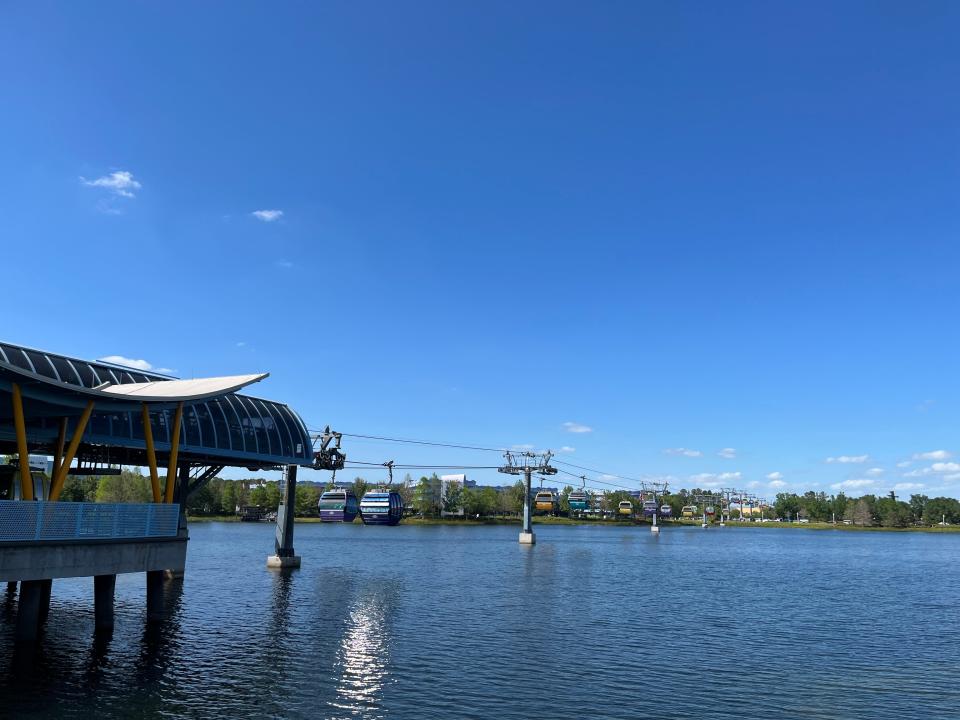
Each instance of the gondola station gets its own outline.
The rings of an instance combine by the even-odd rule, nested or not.
[[[283,499],[279,509],[276,554],[268,559],[269,566],[289,567],[298,565],[292,541],[294,504],[297,467],[332,469],[343,466],[343,457],[327,432],[315,446],[302,419],[287,405],[238,392],[269,377],[266,373],[184,380],[107,363],[89,361],[0,342],[0,453],[17,456],[16,464],[0,467],[0,581],[7,581],[10,595],[18,590],[17,638],[30,641],[46,618],[54,578],[93,577],[96,627],[103,630],[113,626],[113,592],[117,573],[146,573],[147,618],[152,621],[164,617],[165,581],[184,572],[188,537],[184,508],[186,498],[227,466],[269,471],[284,468]],[[153,502],[116,504],[67,502],[61,498],[67,476],[119,474],[121,466],[146,467],[149,471]],[[49,476],[30,467],[30,456],[54,458]]]

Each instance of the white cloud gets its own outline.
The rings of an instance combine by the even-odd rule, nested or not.
[[[611,481],[620,479],[619,476],[610,474],[601,474],[599,479],[605,481]]]
[[[701,473],[688,476],[688,481],[692,484],[699,487],[715,487],[720,486],[727,482],[734,481],[739,481],[742,477],[741,472],[725,472],[721,473]]]
[[[515,444],[511,446],[511,450],[517,451],[524,452],[533,450],[535,446],[532,444]]]
[[[140,182],[134,179],[133,175],[128,171],[119,170],[93,180],[88,180],[81,176],[80,179],[81,183],[87,186],[107,189],[115,195],[127,198],[135,198],[134,190],[140,190],[142,186]]]
[[[735,448],[723,448],[716,454],[719,456],[726,459],[735,459],[737,452]]]
[[[766,478],[771,481],[778,481],[783,479],[783,474],[777,470],[766,475]]]
[[[668,455],[692,457],[702,457],[702,451],[680,447],[678,448],[668,448],[663,450],[663,453]]]
[[[851,456],[845,455],[825,458],[827,463],[840,463],[844,464],[853,463],[865,463],[870,457],[865,454],[863,455]]]
[[[906,461],[901,461],[895,464],[899,468],[904,468],[908,467],[913,464],[911,460],[904,460]]]
[[[575,452],[575,448],[570,446],[563,446],[559,448],[558,452],[561,453],[567,453],[567,454]]]
[[[931,470],[935,473],[949,473],[960,472],[960,463],[954,462],[938,462],[931,465]]]
[[[894,491],[905,491],[921,489],[926,486],[922,483],[905,482],[903,483],[898,483],[894,485]]]
[[[569,421],[564,423],[563,422],[563,427],[567,432],[579,434],[586,433],[590,433],[594,430],[590,427],[579,423]]]
[[[294,262],[284,259],[280,259],[275,261],[275,265],[280,268],[288,269],[294,266]]]
[[[753,480],[755,481],[750,481],[747,485],[748,488],[755,488],[759,486],[760,485],[759,481]]]
[[[775,479],[768,483],[769,487],[774,488],[779,488],[784,487],[787,483],[783,480],[779,479]]]
[[[836,483],[831,486],[834,489],[842,490],[847,489],[856,489],[868,487],[873,485],[877,482],[873,479],[863,478],[854,479],[846,480],[842,482]]]
[[[279,220],[284,214],[283,210],[271,209],[266,209],[262,210],[257,210],[252,212],[251,215],[258,220],[269,223]]]
[[[884,473],[884,469],[879,467],[875,467],[867,470],[864,474],[870,477],[878,477]]]
[[[912,460],[937,460],[937,461],[949,459],[952,455],[951,453],[945,450],[937,450],[929,452],[917,453],[912,456]]]
[[[953,481],[951,480],[960,479],[960,463],[954,462],[937,462],[927,467],[916,469],[902,474],[902,477],[907,478],[923,477],[933,475],[942,475],[944,480]]]
[[[156,367],[149,362],[143,359],[134,359],[119,355],[109,355],[98,359],[101,361],[106,362],[127,367],[144,371],[149,371],[166,374],[172,373],[172,369]]]
[[[248,344],[244,341],[239,341],[235,344],[237,348],[244,347]]]

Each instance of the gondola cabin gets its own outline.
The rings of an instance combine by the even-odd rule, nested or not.
[[[660,517],[666,519],[672,518],[672,507],[668,504],[663,504],[660,508]]]
[[[568,497],[568,502],[570,511],[577,512],[587,511],[589,508],[589,499],[585,491],[579,490],[573,490]]]
[[[643,502],[642,511],[643,517],[648,518],[652,518],[657,512],[657,504],[655,500],[647,500]]]
[[[352,489],[337,487],[324,491],[319,500],[318,507],[321,522],[353,522],[359,512],[359,503]]]
[[[364,524],[396,525],[401,519],[403,512],[403,502],[399,493],[392,491],[376,490],[365,493],[359,505],[361,519]]]
[[[696,505],[687,505],[682,507],[681,514],[682,518],[694,518],[697,514],[698,509]]]
[[[534,511],[539,513],[554,514],[559,510],[559,502],[556,494],[550,491],[541,490],[536,493],[534,500]]]
[[[710,505],[708,505],[705,509],[705,514],[709,517],[715,516],[716,512],[714,506]]]
[[[630,517],[633,513],[633,502],[625,500],[619,503],[618,508],[618,514],[622,516]]]

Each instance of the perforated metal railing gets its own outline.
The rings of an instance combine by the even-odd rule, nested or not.
[[[173,537],[177,535],[179,520],[179,504],[148,504],[8,501],[0,501],[0,543],[6,542],[152,538]]]

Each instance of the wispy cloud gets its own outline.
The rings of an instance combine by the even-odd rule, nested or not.
[[[879,467],[875,467],[867,470],[864,474],[869,477],[878,477],[884,474],[884,469]]]
[[[135,198],[135,191],[141,189],[142,186],[140,182],[136,180],[130,171],[119,170],[93,180],[89,180],[81,176],[79,181],[86,186],[101,188],[105,189],[115,195],[126,198]]]
[[[864,478],[856,478],[847,480],[831,485],[832,488],[838,490],[852,490],[861,489],[875,485],[876,481],[872,479]]]
[[[667,448],[662,451],[665,455],[692,457],[701,457],[703,453],[701,451],[682,447],[676,448]]]
[[[777,470],[773,472],[769,473],[765,477],[770,481],[778,481],[783,479],[783,474]]]
[[[717,452],[718,457],[719,456],[726,459],[735,459],[737,455],[737,452],[735,448],[724,448]]]
[[[235,343],[235,346],[239,348],[245,347],[248,344],[244,341],[239,341]]]
[[[563,446],[559,448],[558,452],[567,454],[575,452],[575,448],[570,446]]]
[[[568,421],[568,422],[563,423],[563,428],[568,432],[577,434],[590,433],[594,430],[589,426],[575,422]]]
[[[251,214],[254,218],[266,223],[274,222],[282,218],[284,214],[283,210],[273,209],[254,210]]]
[[[915,453],[912,457],[913,460],[946,460],[953,456],[949,451],[943,450],[932,451],[919,453]]]
[[[169,374],[174,371],[168,368],[156,367],[146,360],[129,358],[121,355],[110,355],[99,358],[100,361],[106,362],[127,367],[144,371],[151,371],[165,374]]]
[[[524,443],[526,444],[515,444],[510,447],[514,451],[524,452],[527,451],[531,451],[536,447],[532,444]]]
[[[950,482],[960,479],[960,463],[954,462],[935,462],[929,466],[913,470],[903,473],[902,477],[907,478],[916,478],[932,476],[939,476],[943,481]]]
[[[700,473],[689,476],[688,481],[695,486],[707,488],[712,487],[716,487],[728,482],[738,481],[742,479],[742,473],[738,471],[736,472],[708,473]]]
[[[274,262],[276,267],[287,269],[294,267],[294,263],[286,259],[279,259]]]
[[[865,455],[857,455],[853,456],[849,455],[843,455],[835,457],[830,457],[826,458],[826,463],[857,464],[867,462],[869,459],[869,455],[863,454]]]
[[[783,487],[787,485],[786,481],[779,479],[774,479],[776,480],[771,480],[768,484],[769,487],[774,488],[779,488]]]
[[[903,491],[918,490],[923,488],[926,486],[922,483],[906,482],[902,482],[894,485],[894,491]]]

